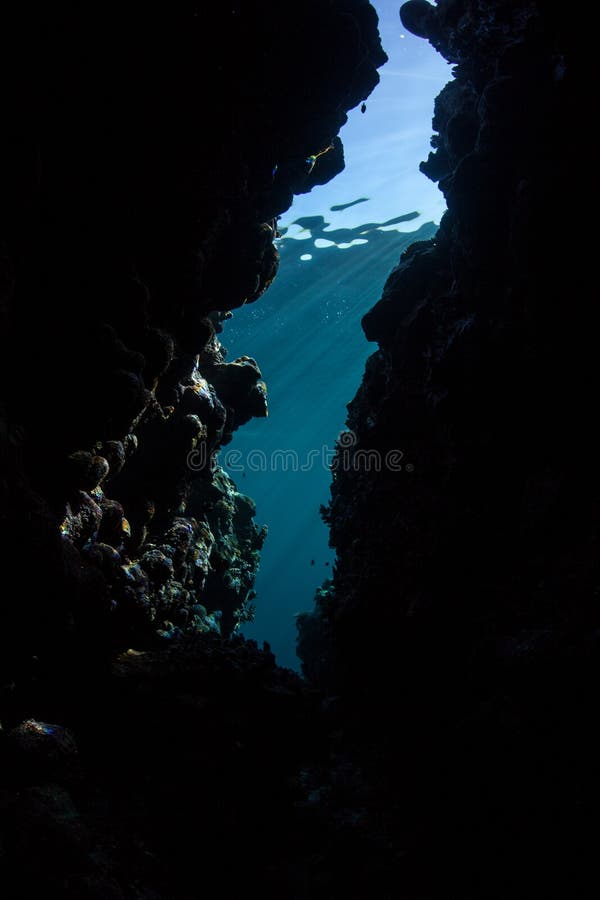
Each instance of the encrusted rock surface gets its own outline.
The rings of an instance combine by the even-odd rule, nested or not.
[[[45,719],[28,719],[0,734],[0,842],[4,897],[24,899],[47,891],[64,898],[102,898],[231,896],[259,878],[264,897],[293,896],[293,880],[287,867],[302,851],[295,843],[299,817],[293,810],[306,793],[297,773],[315,735],[314,703],[297,674],[276,668],[273,654],[237,637],[226,644],[214,633],[166,643],[162,649],[124,652],[114,660],[111,670],[77,686],[65,684],[60,693],[38,684],[34,698]],[[56,713],[74,723],[73,733],[53,723]],[[22,711],[15,696],[11,713],[18,719]]]
[[[249,418],[267,416],[267,390],[258,365],[250,356],[230,361],[217,336],[230,310],[258,299],[277,272],[277,216],[289,207],[294,196],[328,180],[344,167],[339,132],[349,110],[367,96],[378,81],[377,68],[386,60],[378,38],[376,15],[366,0],[309,1],[293,13],[264,0],[120,9],[117,22],[107,10],[38,11],[30,22],[16,15],[6,28],[4,125],[7,136],[0,161],[1,310],[3,513],[0,551],[18,586],[19,610],[10,593],[3,592],[2,664],[7,679],[31,658],[63,655],[83,640],[97,654],[218,627],[226,638],[251,611],[251,591],[264,531],[253,523],[253,511],[215,464],[218,451]]]
[[[379,343],[347,415],[352,444],[340,443],[326,517],[337,554],[334,582],[300,624],[305,673],[344,697],[358,746],[354,758],[385,775],[378,808],[392,814],[394,838],[405,835],[397,896],[542,897],[563,894],[587,896],[594,877],[588,866],[592,823],[600,796],[592,723],[598,664],[598,441],[593,414],[597,383],[593,302],[577,285],[583,261],[578,230],[570,223],[576,160],[577,16],[562,15],[550,3],[440,0],[436,7],[415,0],[402,6],[403,26],[428,39],[455,65],[455,77],[435,103],[433,151],[421,168],[443,191],[448,207],[435,240],[409,247],[389,277],[382,296],[362,322],[368,339]]]
[[[15,24],[3,57],[3,88],[18,86],[3,105],[0,230],[2,525],[2,631],[0,641],[0,865],[9,896],[170,900],[255,893],[283,900],[573,897],[597,895],[586,859],[596,851],[597,771],[598,567],[594,332],[589,294],[578,286],[582,237],[569,227],[575,159],[575,31],[585,23],[581,13],[527,0],[414,0],[403,8],[404,27],[428,38],[458,69],[436,103],[434,150],[422,170],[440,183],[449,207],[436,239],[408,249],[363,325],[378,346],[348,415],[352,441],[341,436],[328,519],[339,560],[312,613],[300,621],[307,683],[277,666],[269,649],[227,634],[251,611],[253,578],[263,534],[253,523],[254,506],[210,460],[238,426],[267,410],[260,367],[251,356],[228,362],[217,336],[229,310],[258,298],[275,274],[275,220],[297,194],[332,177],[344,163],[338,132],[346,111],[370,93],[383,60],[373,11],[364,0],[309,0],[298,6],[236,0],[221,4],[148,6],[135,15],[53,10]]]
[[[593,370],[586,303],[573,297],[572,230],[561,228],[561,248],[554,254],[558,224],[571,205],[572,35],[568,25],[560,29],[553,13],[533,3],[442,3],[426,12],[436,22],[434,44],[456,63],[455,78],[436,99],[434,148],[423,170],[438,181],[449,206],[435,239],[410,246],[388,278],[381,298],[362,320],[365,334],[380,347],[369,359],[361,388],[349,407],[348,428],[356,436],[350,449],[340,447],[327,516],[339,558],[335,583],[340,629],[354,618],[373,635],[373,650],[385,672],[398,663],[392,648],[410,632],[436,632],[452,653],[452,640],[513,637],[530,627],[558,627],[559,609],[587,611],[591,572],[580,569],[591,552],[591,526],[597,501],[587,466],[593,456],[592,423],[585,410],[592,401]],[[340,653],[359,679],[363,677],[350,643],[340,642]],[[380,466],[361,465],[360,450],[381,453]],[[407,27],[424,3],[410,3]],[[399,465],[389,465],[385,454],[397,450]],[[573,465],[572,445],[576,444],[579,464]],[[375,648],[389,644],[390,654]]]
[[[344,167],[339,131],[349,110],[369,96],[384,60],[374,11],[366,0],[310,0],[293,8],[265,0],[17,10],[0,25],[3,139],[0,143],[0,558],[0,866],[3,898],[53,897],[146,900],[239,895],[252,881],[264,896],[292,896],[307,855],[318,854],[318,836],[310,837],[294,807],[309,794],[298,773],[305,757],[319,757],[319,698],[292,673],[277,668],[271,653],[235,635],[236,625],[253,615],[253,584],[265,531],[254,523],[255,507],[218,465],[218,451],[250,417],[267,417],[267,391],[258,362],[248,355],[229,361],[218,337],[231,310],[258,299],[277,274],[277,218],[298,194],[329,180]]]

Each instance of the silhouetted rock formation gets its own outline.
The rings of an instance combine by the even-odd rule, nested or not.
[[[257,299],[276,274],[275,220],[297,194],[332,177],[344,163],[338,132],[347,111],[370,93],[383,60],[373,10],[365,0],[309,0],[299,5],[235,0],[223,4],[149,6],[137,15],[50,11],[11,28],[2,84],[19,88],[3,103],[0,230],[2,525],[2,631],[0,639],[0,863],[12,896],[175,900],[256,890],[272,898],[522,898],[585,895],[599,793],[596,728],[598,646],[594,333],[588,295],[578,285],[582,241],[565,224],[571,209],[575,99],[573,31],[582,18],[531,0],[441,0],[435,8],[414,0],[403,8],[403,21],[458,66],[436,104],[434,150],[423,168],[443,189],[449,208],[436,238],[408,248],[363,326],[379,344],[348,414],[351,434],[341,435],[328,518],[339,560],[312,613],[301,618],[301,648],[312,685],[277,667],[269,648],[227,636],[251,610],[253,578],[264,533],[254,525],[254,505],[212,461],[237,426],[268,410],[259,365],[249,356],[228,363],[217,336],[229,309]]]
[[[261,0],[88,9],[25,10],[2,25],[3,137],[0,150],[0,303],[2,390],[0,397],[2,613],[0,640],[0,861],[4,894],[23,898],[45,893],[74,898],[185,898],[214,892],[230,897],[260,877],[265,896],[285,896],[294,879],[286,867],[296,855],[294,802],[307,794],[298,774],[307,741],[318,732],[309,723],[316,702],[297,676],[276,667],[270,650],[228,635],[252,613],[252,587],[265,531],[254,524],[255,506],[216,464],[215,454],[251,416],[267,416],[266,388],[257,363],[247,355],[230,363],[217,337],[229,310],[259,298],[277,273],[276,222],[296,194],[331,179],[345,164],[338,132],[349,110],[370,94],[383,61],[375,12],[365,0],[310,0],[293,9]]]
[[[328,180],[344,166],[338,133],[348,110],[367,96],[378,81],[377,68],[386,60],[378,39],[376,14],[365,0],[310,1],[292,15],[264,0],[225,3],[177,4],[119,13],[118,24],[108,11],[41,12],[31,21],[10,22],[4,115],[5,135],[0,166],[2,264],[2,441],[7,447],[2,552],[20,587],[19,610],[5,591],[0,668],[9,678],[32,657],[63,655],[82,640],[101,655],[185,631],[220,627],[197,608],[220,613],[225,637],[245,615],[264,534],[247,518],[240,533],[235,486],[222,474],[213,478],[214,455],[251,416],[267,416],[266,388],[256,362],[248,357],[228,363],[216,334],[230,309],[258,299],[277,272],[276,217],[291,205],[293,195]]]
[[[595,673],[598,665],[597,554],[598,482],[594,470],[599,448],[593,418],[596,390],[593,313],[588,296],[576,287],[581,256],[569,218],[573,203],[575,77],[574,20],[561,18],[545,3],[439,1],[437,7],[414,1],[401,7],[404,26],[429,39],[456,66],[454,79],[435,101],[433,151],[422,169],[439,183],[449,205],[436,239],[409,247],[388,279],[382,298],[362,320],[366,336],[380,345],[367,364],[363,382],[349,409],[347,424],[354,437],[350,450],[340,444],[327,517],[338,558],[333,586],[300,626],[306,674],[317,674],[346,699],[368,762],[388,772],[379,802],[388,809],[397,803],[394,834],[421,832],[401,865],[398,896],[523,897],[580,892],[586,883],[583,864],[599,786],[590,743]]]

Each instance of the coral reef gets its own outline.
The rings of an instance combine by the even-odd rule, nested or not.
[[[390,651],[405,631],[440,629],[440,636],[494,633],[501,618],[503,632],[557,620],[557,607],[585,605],[586,581],[582,579],[578,599],[572,576],[581,564],[581,541],[592,518],[595,499],[581,486],[582,468],[573,469],[567,449],[575,434],[585,459],[589,449],[586,418],[581,416],[582,387],[592,383],[590,363],[577,316],[564,314],[563,299],[570,291],[570,232],[565,231],[560,256],[548,267],[548,248],[553,245],[557,218],[570,207],[571,35],[567,27],[558,34],[555,15],[532,4],[489,3],[482,11],[475,4],[440,2],[436,7],[412,1],[401,8],[406,28],[425,12],[435,23],[433,43],[456,65],[455,78],[436,99],[434,149],[422,170],[438,181],[449,206],[435,239],[408,247],[387,281],[381,298],[362,320],[366,337],[380,345],[367,364],[364,380],[349,408],[348,426],[356,436],[355,450],[401,451],[403,466],[358,472],[338,455],[328,516],[339,561],[335,583],[340,628],[355,615],[362,630],[370,624],[378,646],[389,636]],[[376,651],[383,668],[398,654]],[[355,659],[348,666],[361,678]]]
[[[304,853],[295,847],[298,768],[316,732],[310,722],[318,702],[295,674],[276,668],[272,654],[235,634],[238,624],[253,617],[253,583],[266,530],[254,524],[255,506],[219,466],[219,450],[250,417],[267,417],[267,391],[257,362],[248,355],[229,361],[218,337],[232,309],[258,300],[277,274],[277,219],[297,194],[331,179],[345,165],[338,130],[376,84],[383,61],[375,11],[366,0],[309,0],[292,11],[264,0],[233,0],[229,3],[156,5],[152,7],[39,9],[3,20],[2,78],[3,138],[0,149],[0,462],[0,551],[2,555],[0,666],[0,854],[3,886],[16,898],[49,893],[76,898],[188,898],[206,892],[211,867],[221,894],[234,895],[253,877],[268,897],[289,895]]]
[[[236,624],[252,615],[253,581],[264,532],[254,524],[255,507],[218,465],[218,451],[250,417],[267,415],[266,389],[254,358],[227,359],[218,337],[230,310],[258,299],[275,276],[277,217],[299,193],[331,178],[344,164],[338,128],[375,85],[382,54],[373,9],[365,0],[307,0],[294,7],[260,0],[233,0],[225,4],[171,4],[126,11],[50,9],[11,23],[2,64],[4,139],[0,148],[1,497],[2,627],[0,638],[0,866],[15,900],[43,894],[121,900],[181,900],[257,889],[272,898],[519,898],[593,895],[596,813],[600,797],[597,767],[598,569],[594,330],[588,292],[580,289],[581,235],[568,227],[576,167],[576,37],[583,18],[534,0],[412,0],[401,8],[404,27],[429,40],[457,68],[435,106],[433,150],[422,171],[439,182],[449,207],[436,237],[407,249],[363,324],[377,346],[349,412],[352,448],[340,438],[330,505],[324,512],[338,556],[332,580],[319,589],[315,612],[298,618],[306,681],[276,666],[271,651],[235,635]],[[393,463],[375,468],[355,464],[372,452]]]
[[[298,632],[297,652],[302,661],[302,673],[312,684],[330,684],[331,678],[333,627],[336,605],[332,580],[326,580],[316,593],[314,609],[310,612],[305,612],[298,615],[296,621]]]
[[[6,475],[0,548],[22,594],[19,611],[4,591],[1,666],[9,680],[33,656],[45,660],[71,652],[83,641],[94,656],[216,627],[227,637],[251,611],[250,594],[265,531],[252,523],[253,509],[218,466],[218,451],[249,418],[267,416],[266,387],[256,362],[247,356],[229,362],[217,335],[234,308],[258,299],[277,272],[277,216],[289,207],[294,194],[325,182],[343,168],[343,150],[337,134],[349,110],[366,97],[378,81],[377,69],[386,59],[379,42],[376,13],[365,0],[336,0],[325,5],[311,0],[292,18],[265,0],[236,2],[120,11],[118,29],[108,12],[96,17],[83,8],[66,14],[40,10],[33,25],[16,18],[6,24],[13,52],[6,54],[5,140],[0,165],[2,268],[2,437]],[[307,45],[319,65],[304,73]],[[31,73],[44,71],[43,88]]]
[[[143,652],[130,650],[116,657],[110,670],[85,685],[67,713],[77,727],[72,730],[53,724],[56,712],[65,717],[65,698],[39,687],[35,698],[45,718],[27,719],[0,733],[0,825],[3,884],[11,898],[30,898],[42,890],[75,900],[82,898],[190,897],[219,890],[230,895],[259,877],[265,897],[290,896],[293,889],[285,863],[295,857],[295,817],[289,813],[302,793],[294,777],[308,746],[302,734],[312,735],[310,698],[297,675],[276,668],[272,654],[238,638],[226,643],[213,633],[166,643],[162,648]],[[259,815],[267,807],[269,818]]]
[[[577,230],[567,224],[573,201],[577,21],[540,2],[441,0],[435,6],[414,0],[400,9],[404,27],[431,41],[455,66],[453,79],[435,103],[433,150],[421,170],[438,182],[449,206],[436,237],[406,249],[363,325],[367,338],[378,343],[350,409],[346,425],[355,435],[354,453],[376,453],[384,462],[379,469],[347,465],[339,448],[326,517],[337,556],[334,582],[311,616],[300,622],[304,670],[347,700],[346,734],[353,734],[361,767],[385,773],[373,810],[392,817],[391,833],[407,836],[397,885],[399,896],[515,897],[588,894],[590,826],[600,793],[590,728],[598,650],[596,518],[599,498],[593,463],[599,450],[591,415],[595,393],[592,309],[576,285],[582,258]],[[385,465],[387,453],[395,453],[400,466]]]

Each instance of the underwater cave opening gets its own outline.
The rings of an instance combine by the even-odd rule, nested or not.
[[[328,530],[318,511],[329,500],[330,466],[337,436],[344,426],[345,409],[359,385],[367,357],[374,351],[361,330],[361,318],[379,298],[386,279],[407,245],[433,237],[445,208],[442,194],[419,170],[419,164],[428,154],[434,98],[449,79],[449,65],[428,43],[402,30],[396,0],[371,0],[378,14],[381,39],[389,60],[380,71],[380,82],[368,100],[351,111],[342,133],[347,168],[331,182],[295,199],[293,206],[279,221],[281,236],[277,241],[281,259],[278,277],[258,303],[238,308],[225,326],[223,340],[231,360],[252,347],[268,385],[270,418],[253,421],[237,432],[231,445],[222,452],[220,461],[242,491],[256,500],[258,523],[269,526],[256,583],[256,612],[254,621],[243,626],[245,636],[269,642],[280,664],[297,670],[295,615],[311,607],[315,591],[333,572],[334,558],[328,544]]]

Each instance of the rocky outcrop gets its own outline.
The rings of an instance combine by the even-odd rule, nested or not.
[[[464,636],[467,627],[482,639],[501,630],[509,644],[511,631],[558,622],[557,608],[585,610],[590,581],[578,578],[596,501],[585,466],[572,467],[568,446],[575,439],[584,464],[591,458],[590,421],[582,412],[591,401],[592,372],[585,303],[567,310],[564,299],[572,293],[573,234],[564,228],[559,252],[550,259],[559,218],[567,215],[571,204],[572,37],[568,27],[559,31],[553,14],[533,3],[509,4],[498,1],[482,6],[466,2],[408,3],[401,9],[405,26],[426,34],[456,66],[455,78],[436,99],[434,149],[422,170],[439,182],[449,207],[435,239],[411,245],[389,277],[380,300],[363,319],[365,334],[380,347],[368,362],[363,383],[349,408],[348,427],[354,436],[351,448],[340,446],[334,472],[331,504],[326,512],[339,558],[335,583],[339,629],[369,628],[374,650],[365,656],[365,670],[377,655],[385,670],[398,654],[381,652],[382,642],[394,647],[404,631],[440,629],[440,638]],[[339,663],[363,677],[351,643],[338,637]],[[365,466],[360,451],[380,454],[379,465]],[[393,466],[385,454],[395,450],[399,456]]]
[[[298,775],[303,759],[316,753],[320,699],[293,674],[276,667],[272,653],[235,635],[238,624],[253,617],[253,583],[266,530],[255,525],[255,507],[218,465],[218,451],[251,416],[267,416],[267,393],[258,364],[250,355],[229,361],[218,337],[230,310],[260,298],[277,273],[277,219],[297,194],[329,180],[344,166],[339,130],[349,110],[370,94],[384,60],[374,11],[365,0],[311,0],[292,9],[262,0],[234,0],[226,3],[181,4],[29,11],[2,24],[3,138],[0,149],[0,369],[0,549],[2,564],[0,651],[0,863],[3,890],[18,899],[49,892],[67,898],[183,898],[240,894],[251,881],[265,896],[290,896],[308,850],[296,841],[308,788]]]
[[[308,1],[296,8],[235,0],[227,4],[146,9],[133,18],[96,8],[91,26],[73,9],[15,23],[3,62],[18,93],[3,104],[0,312],[2,319],[2,612],[0,706],[0,865],[15,897],[170,898],[239,894],[252,883],[268,898],[586,897],[600,786],[597,773],[597,509],[594,338],[589,298],[576,281],[583,265],[580,235],[564,227],[571,210],[577,13],[526,0],[414,0],[403,7],[403,26],[430,40],[457,68],[435,107],[433,152],[422,169],[440,183],[449,207],[436,238],[407,249],[363,326],[377,345],[340,437],[328,519],[338,557],[331,581],[320,590],[315,613],[301,618],[301,650],[312,686],[276,666],[269,648],[221,636],[252,611],[252,582],[263,533],[253,524],[254,506],[215,464],[215,452],[248,417],[267,413],[260,366],[249,356],[228,362],[217,336],[229,309],[255,300],[274,277],[276,218],[299,193],[334,175],[344,161],[337,133],[347,110],[370,92],[382,57],[373,10],[362,0]]]
[[[576,17],[561,17],[546,4],[439,0],[437,7],[416,0],[401,7],[403,25],[428,40],[456,65],[454,79],[435,101],[433,151],[421,168],[444,192],[448,207],[435,240],[409,247],[389,277],[382,296],[362,322],[367,338],[378,343],[346,420],[353,440],[339,444],[327,517],[338,558],[333,585],[319,596],[314,613],[300,622],[305,673],[328,685],[349,702],[345,727],[361,747],[354,758],[384,775],[379,809],[395,808],[393,834],[421,832],[404,859],[397,893],[409,896],[549,896],[554,892],[586,892],[588,830],[599,793],[590,729],[598,651],[596,518],[599,499],[595,462],[599,448],[592,412],[595,395],[593,308],[576,284],[584,263],[578,234],[569,222],[575,169]]]
[[[365,0],[341,0],[325,5],[312,0],[290,15],[266,2],[232,2],[119,12],[118,25],[108,11],[40,12],[35,20],[7,22],[12,52],[2,55],[8,70],[2,84],[13,91],[3,104],[6,135],[0,165],[2,268],[2,435],[4,463],[2,553],[20,596],[3,591],[2,663],[8,679],[32,658],[63,656],[83,641],[92,656],[210,628],[228,635],[251,610],[251,591],[264,531],[252,523],[254,509],[217,466],[216,453],[251,416],[267,416],[266,388],[256,361],[246,356],[230,362],[217,336],[231,309],[258,299],[275,277],[277,220],[296,194],[328,180],[344,166],[339,132],[348,110],[370,94],[385,56],[379,42],[375,12]]]
[[[69,696],[77,702],[65,709],[65,698],[43,688],[36,690],[38,717],[19,720],[22,710],[12,709],[17,724],[0,731],[0,864],[7,898],[26,898],[45,890],[73,900],[84,898],[176,897],[191,898],[201,891],[230,893],[243,890],[249,879],[259,879],[265,897],[292,896],[294,875],[287,868],[297,855],[294,803],[304,795],[296,773],[313,740],[313,704],[298,675],[276,668],[272,653],[238,637],[226,644],[214,633],[166,643],[162,648],[143,652],[130,650],[116,657],[110,669]],[[68,715],[72,728],[56,724],[55,715]]]

